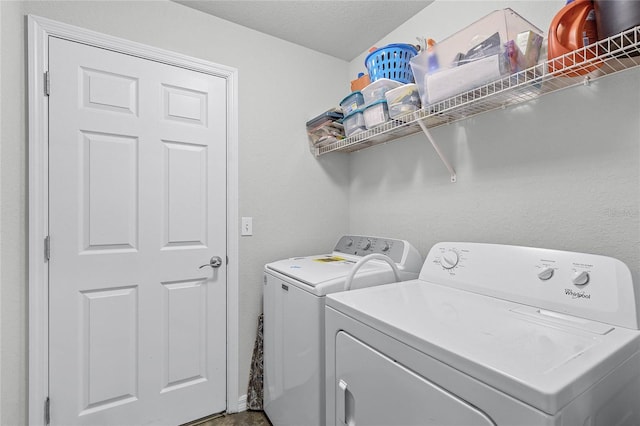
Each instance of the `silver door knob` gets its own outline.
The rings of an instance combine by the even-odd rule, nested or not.
[[[213,256],[208,264],[206,264],[199,266],[199,270],[205,267],[218,268],[222,265],[222,261],[221,257],[217,256]]]

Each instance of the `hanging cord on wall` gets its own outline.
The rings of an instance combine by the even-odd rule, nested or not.
[[[365,264],[371,260],[380,260],[384,261],[391,266],[394,273],[395,279],[396,282],[400,281],[399,272],[397,266],[393,260],[387,256],[382,254],[377,253],[373,253],[363,257],[354,265],[346,279],[344,286],[344,291],[349,291],[351,288],[353,279],[360,268]]]

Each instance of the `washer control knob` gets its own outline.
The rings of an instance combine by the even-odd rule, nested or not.
[[[390,246],[388,242],[386,240],[383,244],[382,248],[382,252],[386,252],[390,250]]]
[[[552,277],[554,273],[554,269],[550,267],[544,267],[537,275],[540,280],[544,281],[548,280]]]
[[[370,239],[366,239],[362,244],[362,248],[363,250],[367,250],[371,247],[372,243]]]
[[[586,271],[575,271],[572,276],[572,283],[578,286],[582,286],[588,283],[590,278],[589,273]]]
[[[349,238],[346,242],[346,247],[351,247],[353,244],[353,239]]]
[[[445,268],[446,269],[451,269],[457,265],[459,261],[459,257],[457,253],[452,250],[450,250],[443,254],[443,255],[440,261],[441,266]]]

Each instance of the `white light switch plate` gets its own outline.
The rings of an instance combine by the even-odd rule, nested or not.
[[[242,217],[241,220],[241,235],[244,236],[249,236],[253,235],[252,226],[252,217]]]

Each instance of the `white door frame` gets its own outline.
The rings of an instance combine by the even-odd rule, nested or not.
[[[48,268],[44,256],[45,238],[48,234],[48,97],[44,96],[45,86],[45,72],[48,68],[48,37],[53,36],[208,74],[227,79],[227,252],[228,256],[227,279],[227,384],[227,412],[237,412],[241,407],[238,379],[238,283],[239,279],[238,190],[238,110],[237,69],[107,35],[40,17],[28,15],[28,86],[29,126],[28,130],[29,164],[28,190],[29,210],[28,226],[29,336],[28,425],[45,425],[45,401],[48,396]]]

